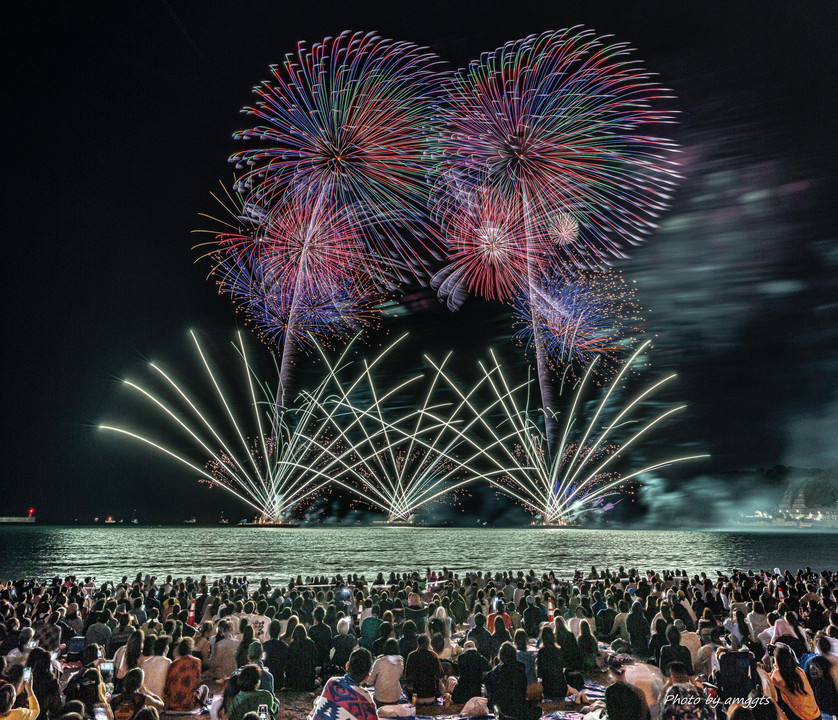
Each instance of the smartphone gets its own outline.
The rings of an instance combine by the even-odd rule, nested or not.
[[[99,670],[103,675],[108,674],[108,675],[112,673],[114,668],[114,664],[111,660],[107,662],[103,662],[99,664]]]
[[[260,720],[268,720],[268,708],[266,704],[262,704],[258,706],[258,713]]]
[[[31,678],[31,668],[26,666],[23,670],[23,678],[24,682],[29,682]]]
[[[100,706],[96,706],[94,709],[94,720],[108,720],[108,718],[104,708]]]
[[[30,650],[35,648],[37,646],[37,642],[36,640],[32,640],[28,642],[26,647]]]

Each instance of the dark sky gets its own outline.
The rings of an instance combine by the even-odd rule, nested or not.
[[[384,36],[425,44],[456,67],[511,39],[579,23],[629,43],[676,95],[682,123],[672,132],[683,147],[683,182],[658,232],[620,268],[637,289],[655,345],[654,367],[680,373],[676,394],[691,405],[674,442],[693,439],[714,455],[702,472],[780,464],[818,468],[838,464],[838,258],[835,191],[838,55],[834,52],[838,7],[829,3],[741,2],[335,2],[262,2],[200,3],[195,0],[150,0],[144,3],[23,3],[3,24],[4,251],[3,456],[3,512],[18,513],[33,505],[45,520],[102,514],[128,515],[135,506],[144,517],[214,516],[227,501],[170,464],[95,430],[99,421],[128,417],[137,401],[125,394],[117,379],[139,374],[147,360],[160,357],[195,368],[185,330],[194,326],[220,348],[233,336],[239,318],[206,278],[207,264],[195,264],[193,229],[207,226],[197,214],[216,210],[209,193],[231,177],[232,132],[245,126],[238,109],[250,101],[250,89],[302,38],[313,42],[346,29],[376,30]],[[451,347],[472,363],[478,340],[491,340],[515,364],[524,360],[496,306],[472,302],[457,316],[432,303],[411,315],[417,349]]]

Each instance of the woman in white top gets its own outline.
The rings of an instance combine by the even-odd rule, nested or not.
[[[376,706],[391,704],[397,704],[401,696],[402,689],[400,680],[403,674],[404,662],[400,654],[398,641],[392,637],[385,642],[384,653],[375,660],[372,666],[369,677],[367,682],[374,686],[373,696]]]

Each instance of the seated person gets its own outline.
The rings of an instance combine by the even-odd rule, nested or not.
[[[347,665],[347,674],[341,677],[330,677],[307,720],[333,720],[338,717],[342,720],[377,720],[377,712],[372,699],[363,686],[368,678],[372,664],[372,654],[365,648],[358,648],[351,653]]]
[[[485,675],[484,680],[490,708],[495,707],[499,717],[503,719],[528,720],[537,720],[541,715],[541,709],[540,704],[528,703],[527,698],[527,684],[526,671],[523,664],[517,658],[517,651],[514,644],[505,641],[501,646],[498,655],[500,661],[499,665]]]
[[[492,668],[488,660],[478,652],[474,642],[470,640],[465,643],[464,650],[458,657],[458,667],[459,675],[457,683],[452,692],[452,701],[457,704],[464,704],[473,697],[478,697],[482,695],[482,679],[484,674]]]
[[[144,682],[144,671],[140,668],[133,668],[126,673],[124,680],[124,692],[111,698],[110,703],[115,720],[133,720],[138,712],[145,707],[155,707],[158,711],[163,709],[165,703],[160,698],[148,693],[141,692],[141,688]]]
[[[418,648],[408,655],[405,667],[406,690],[411,694],[416,696],[416,704],[430,704],[435,702],[441,691],[440,683],[444,675],[439,658],[429,647],[430,643],[428,636],[423,634],[417,638]]]
[[[276,718],[279,708],[279,704],[273,694],[265,690],[260,690],[261,670],[257,665],[248,664],[243,667],[235,678],[237,691],[230,701],[227,710],[228,720],[242,720],[245,714],[252,711],[258,712],[259,705],[266,705],[270,717]]]
[[[194,644],[192,637],[186,637],[181,639],[177,646],[175,659],[169,667],[165,681],[163,697],[166,711],[181,712],[189,712],[202,706],[209,694],[207,686],[202,684],[201,665],[201,660],[191,654]]]

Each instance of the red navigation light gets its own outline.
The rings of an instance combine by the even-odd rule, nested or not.
[[[29,516],[31,517],[34,513],[34,508],[30,508],[29,511]]]

